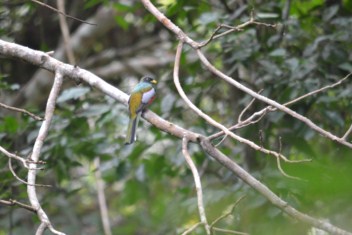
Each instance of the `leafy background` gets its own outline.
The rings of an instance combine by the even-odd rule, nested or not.
[[[84,84],[77,85],[67,80],[65,89],[60,96],[52,126],[41,156],[47,163],[44,171],[39,173],[38,182],[53,185],[50,189],[38,189],[42,204],[56,228],[69,234],[103,234],[98,207],[94,159],[99,157],[113,234],[178,234],[199,221],[193,179],[181,153],[181,141],[144,122],[140,123],[137,143],[127,147],[122,144],[128,119],[126,107],[105,96]],[[260,26],[253,26],[215,40],[204,49],[208,57],[227,74],[256,91],[263,89],[262,94],[283,103],[316,89],[335,82],[352,71],[352,1],[331,1],[327,0],[293,1],[288,6],[286,1],[189,1],[159,0],[154,3],[174,22],[195,40],[202,41],[208,39],[219,23],[235,25],[245,22],[253,11],[257,21],[279,25],[276,29]],[[303,180],[287,179],[278,171],[275,160],[232,140],[226,140],[220,149],[297,209],[351,231],[352,162],[350,150],[319,135],[300,122],[279,112],[273,112],[254,125],[235,132],[264,146],[278,151],[280,137],[282,142],[281,152],[291,159],[313,159],[308,163],[292,164],[282,163],[284,171]],[[82,19],[90,18],[102,5],[116,9],[115,25],[104,37],[94,42],[77,61],[78,66],[95,72],[111,61],[124,61],[146,55],[153,55],[160,61],[175,54],[176,38],[168,31],[136,1],[114,1],[88,0],[67,2],[68,13]],[[228,210],[241,196],[247,195],[237,206],[233,214],[220,222],[217,227],[257,234],[314,234],[313,229],[285,215],[256,192],[203,153],[197,145],[190,145],[191,154],[201,172],[208,221],[212,221]],[[186,47],[181,66],[182,86],[195,104],[218,121],[228,126],[235,123],[240,112],[252,98],[222,81],[202,68],[193,51]],[[57,15],[49,10],[33,3],[20,1],[3,1],[0,7],[0,37],[32,48],[46,51],[55,50],[61,39]],[[172,60],[168,63],[148,67],[141,71],[132,69],[116,74],[108,74],[102,78],[128,93],[144,71],[158,77],[158,99],[150,108],[164,118],[190,130],[209,135],[217,131],[189,110],[179,97],[172,83]],[[349,80],[339,86],[295,104],[291,108],[341,137],[352,122],[351,84]],[[0,110],[0,142],[3,147],[22,156],[30,154],[40,123],[29,118]],[[13,101],[38,68],[19,61],[1,58],[0,69],[1,100]],[[31,213],[19,208],[0,206],[0,234],[24,234],[35,231],[38,219]],[[13,177],[7,168],[7,158],[3,156],[0,160],[0,198],[27,202],[26,187]],[[46,91],[42,92],[43,99],[25,105],[22,101],[17,104],[40,114],[45,106]],[[70,20],[69,27],[73,33],[82,23]],[[265,107],[261,102],[255,102],[249,113]],[[23,179],[27,172],[17,164],[15,170]],[[105,55],[108,50],[120,52],[109,58]],[[205,234],[200,227],[192,234]],[[150,45],[126,52],[144,43]],[[54,6],[56,1],[46,1]]]

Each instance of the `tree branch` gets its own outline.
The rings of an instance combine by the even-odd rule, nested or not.
[[[34,119],[40,121],[44,120],[43,119],[43,118],[36,115],[24,109],[14,107],[6,105],[7,104],[0,103],[0,107],[13,111],[20,112],[28,115]]]
[[[41,169],[39,168],[30,168],[28,164],[29,163],[44,164],[44,162],[43,161],[39,161],[35,162],[29,159],[25,159],[21,157],[7,151],[7,150],[0,146],[0,152],[1,152],[7,156],[7,157],[15,159],[21,162],[22,162],[23,166],[29,169]]]
[[[23,203],[17,201],[12,199],[6,200],[4,200],[0,199],[0,204],[1,204],[9,206],[14,206],[16,205],[29,211],[36,213],[36,210],[32,207]]]
[[[192,172],[195,184],[197,195],[198,207],[200,219],[202,223],[205,227],[206,234],[209,235],[211,234],[210,227],[207,221],[204,205],[203,198],[202,188],[200,179],[198,171],[188,151],[187,147],[188,143],[187,136],[184,136],[182,140],[182,152],[186,160],[186,161]]]
[[[31,156],[31,160],[35,162],[39,160],[40,153],[45,139],[49,130],[50,125],[52,120],[55,108],[56,101],[60,91],[63,80],[63,75],[60,71],[56,71],[55,76],[54,83],[47,102],[45,113],[45,119],[42,124],[39,131],[38,135],[34,144],[33,151]],[[35,184],[36,184],[36,170],[33,169],[29,169],[28,174],[28,179],[27,192],[29,200],[33,208],[35,208],[38,216],[41,222],[36,234],[42,234],[47,226],[54,234],[64,235],[65,234],[54,229],[48,217],[45,212],[42,208],[40,204],[37,196]],[[36,167],[36,163],[31,163],[29,167]]]

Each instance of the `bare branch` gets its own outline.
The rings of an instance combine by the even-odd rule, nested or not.
[[[188,141],[186,135],[182,140],[182,152],[185,158],[187,163],[191,170],[193,175],[197,194],[198,207],[200,219],[202,223],[205,227],[206,234],[209,235],[211,234],[209,224],[208,224],[205,212],[202,189],[201,183],[198,171],[187,149]]]
[[[29,159],[25,159],[21,157],[7,151],[7,150],[0,146],[0,152],[1,152],[7,156],[7,157],[15,159],[22,162],[23,166],[29,169],[42,169],[40,168],[30,168],[28,165],[28,163],[45,164],[46,163],[42,161],[38,161],[36,162]]]
[[[80,22],[83,23],[96,26],[98,24],[88,22],[77,18],[66,14],[63,12],[59,10],[58,10],[51,6],[37,0],[30,0],[33,2],[45,7],[62,15],[68,18],[70,18]]]
[[[253,16],[252,16],[249,21],[246,22],[237,26],[232,26],[224,24],[220,24],[215,30],[212,34],[210,38],[204,42],[200,43],[201,44],[197,47],[199,48],[203,47],[210,43],[213,40],[224,36],[230,33],[237,31],[241,31],[245,28],[251,25],[260,25],[268,27],[276,28],[276,25],[259,22],[254,20]],[[224,32],[219,34],[215,34],[222,28],[225,28],[229,29]]]
[[[55,75],[54,83],[47,102],[45,113],[45,119],[42,124],[39,131],[38,135],[34,144],[33,151],[31,156],[31,160],[35,162],[39,160],[40,153],[45,139],[49,130],[50,125],[52,120],[55,108],[55,104],[60,91],[63,80],[63,76],[58,70]],[[47,226],[54,234],[64,235],[65,234],[54,229],[48,217],[45,212],[42,208],[40,204],[37,196],[35,184],[36,184],[36,170],[29,169],[28,174],[28,181],[27,192],[29,200],[31,204],[37,211],[38,216],[41,222],[36,234],[42,234]],[[30,167],[36,167],[36,164],[32,163],[31,162]]]
[[[40,121],[44,120],[43,119],[43,118],[36,115],[24,109],[14,107],[6,105],[7,104],[0,103],[0,107],[10,110],[23,113],[28,115],[34,119]]]
[[[268,106],[263,109],[254,113],[244,121],[240,121],[236,124],[230,127],[229,130],[233,130],[242,128],[249,125],[253,124],[261,120],[268,112],[272,112],[277,110],[278,109],[271,107],[273,106]],[[286,106],[290,105],[310,96],[324,91],[330,88],[332,88],[338,85],[339,85],[349,77],[352,73],[351,73],[346,76],[340,80],[335,83],[316,90],[308,93],[308,94],[303,95],[283,104],[285,106]],[[210,139],[218,138],[225,133],[221,131],[221,132],[209,136],[209,140]],[[346,138],[342,137],[340,138],[346,140]],[[346,134],[349,135],[348,131]],[[352,126],[351,128],[351,133],[352,131]]]
[[[17,201],[12,199],[6,200],[4,200],[0,199],[0,204],[1,204],[9,206],[14,206],[16,205],[29,211],[36,213],[36,210],[32,207],[23,203]]]
[[[244,114],[254,102],[255,100],[255,98],[252,98],[252,99],[247,106],[243,109],[238,118],[238,123],[242,123],[242,118]],[[260,94],[263,90],[262,88],[259,92],[258,90],[258,94]]]
[[[198,227],[198,226],[204,224],[201,222],[199,222],[195,224],[181,234],[182,235],[186,235],[190,233]]]
[[[241,196],[235,203],[234,203],[229,211],[220,216],[211,223],[210,228],[213,228],[217,222],[218,222],[224,218],[225,218],[232,214],[237,205],[244,199],[246,195]]]
[[[326,90],[329,89],[333,88],[339,85],[352,75],[352,73],[350,73],[335,83],[318,89],[301,96],[282,105],[287,106],[288,106],[301,100],[308,97],[316,94]]]
[[[22,179],[17,175],[13,169],[12,164],[11,158],[9,158],[8,161],[8,165],[11,172],[16,179],[21,182],[27,185],[35,186],[40,187],[52,187],[51,185],[35,184],[34,185],[30,184],[29,183]]]
[[[242,232],[231,230],[225,229],[214,227],[213,226],[213,230],[216,231],[221,232],[226,234],[230,234],[245,235],[250,235],[247,233]]]

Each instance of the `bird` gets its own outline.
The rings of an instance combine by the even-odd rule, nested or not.
[[[149,76],[145,76],[141,78],[139,83],[135,86],[131,92],[128,102],[129,118],[129,122],[126,136],[125,141],[125,145],[132,144],[136,139],[136,129],[138,125],[138,122],[142,112],[152,103],[156,96],[156,89],[155,85],[157,84],[157,80]]]

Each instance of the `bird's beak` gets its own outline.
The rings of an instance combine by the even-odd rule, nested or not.
[[[153,84],[157,84],[158,83],[157,80],[153,79],[154,80],[151,80],[152,85]]]

